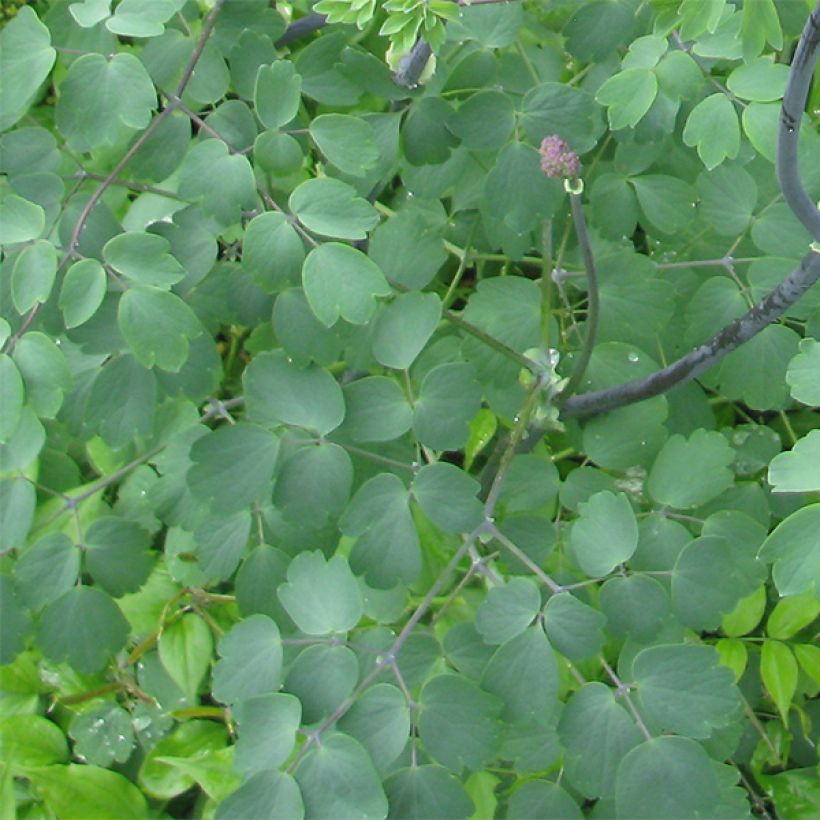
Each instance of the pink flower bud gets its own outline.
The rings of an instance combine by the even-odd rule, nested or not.
[[[542,141],[540,149],[541,163],[541,168],[548,177],[557,179],[574,178],[580,174],[581,165],[577,155],[562,138],[556,135],[546,136]]]

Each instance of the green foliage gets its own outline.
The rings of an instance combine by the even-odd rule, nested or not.
[[[3,817],[440,818],[814,816],[820,652],[813,643],[820,606],[820,301],[816,285],[759,334],[688,383],[610,412],[571,418],[558,395],[575,371],[580,395],[647,378],[740,318],[795,268],[813,238],[780,195],[774,165],[788,63],[811,4],[778,0],[617,0],[484,2],[340,0],[272,4],[264,0],[19,0],[3,5],[0,60],[0,810]],[[809,203],[820,199],[816,88],[799,131],[799,167]],[[580,179],[566,186],[541,172],[541,140],[557,135],[579,156]],[[319,32],[299,33],[310,11],[329,18]]]

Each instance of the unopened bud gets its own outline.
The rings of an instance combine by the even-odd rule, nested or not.
[[[541,168],[548,177],[558,179],[576,178],[580,173],[581,165],[578,156],[563,139],[556,135],[544,137],[540,146]]]

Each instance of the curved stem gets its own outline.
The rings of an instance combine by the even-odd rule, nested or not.
[[[798,166],[798,146],[800,126],[820,45],[820,2],[818,2],[805,25],[794,55],[783,100],[777,144],[776,167],[777,176],[784,198],[795,215],[812,235],[815,241],[820,242],[820,212],[805,190],[800,180]]]
[[[591,415],[605,412],[655,396],[698,376],[776,320],[820,278],[820,252],[812,249],[801,261],[797,268],[776,288],[744,315],[727,326],[705,343],[666,367],[648,376],[609,389],[589,392],[570,398],[561,410],[561,419]]]

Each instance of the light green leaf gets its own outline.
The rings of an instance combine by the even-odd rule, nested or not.
[[[743,47],[743,58],[747,63],[760,54],[767,43],[776,51],[780,51],[783,47],[783,35],[777,9],[773,0],[757,0],[756,3],[744,5],[742,12],[741,35]]]
[[[162,631],[158,643],[158,651],[161,662],[172,679],[191,700],[195,700],[199,686],[209,667],[213,650],[213,640],[210,628],[200,616],[194,613],[186,613],[178,620],[173,622]]]
[[[90,765],[70,764],[65,766],[49,766],[28,771],[27,775],[42,796],[45,804],[55,815],[66,820],[106,820],[112,817],[139,820],[147,816],[149,810],[145,798],[138,788],[120,773]]]
[[[32,103],[41,85],[49,74],[56,58],[56,51],[51,45],[51,36],[48,28],[39,19],[34,9],[25,5],[17,9],[17,13],[10,19],[6,20],[0,36],[0,76],[2,80],[0,87],[0,132],[5,131],[22,118]]]
[[[235,767],[245,776],[264,770],[276,768],[282,765],[290,755],[296,740],[296,733],[300,725],[302,710],[299,700],[291,695],[280,693],[256,696],[239,702],[234,709],[234,715],[240,732],[236,746]]]
[[[63,280],[58,305],[63,314],[66,328],[70,329],[81,325],[93,317],[102,303],[106,290],[107,281],[105,271],[98,260],[89,258],[76,262],[68,269]]]
[[[327,562],[319,551],[299,553],[288,566],[287,582],[279,586],[277,595],[290,616],[301,630],[310,635],[323,635],[347,632],[355,627],[363,614],[363,605],[360,589],[345,557],[337,554]]]
[[[820,614],[820,602],[810,590],[799,595],[791,596],[781,599],[776,605],[767,619],[766,631],[771,638],[782,640],[792,638],[795,634],[811,624]]]
[[[245,230],[242,255],[242,267],[248,271],[259,286],[267,293],[275,293],[290,285],[298,284],[305,256],[303,243],[283,213],[267,212],[256,217],[249,222]]]
[[[820,490],[820,430],[813,430],[797,441],[791,451],[780,453],[769,463],[768,480],[776,492],[811,492]]]
[[[341,114],[322,114],[311,121],[309,133],[327,160],[343,172],[356,176],[362,176],[369,170],[375,166],[379,158],[379,152],[373,127],[365,120],[356,116]]]
[[[625,755],[617,771],[616,790],[616,816],[638,820],[679,820],[683,817],[716,817],[720,798],[718,783],[713,762],[701,745],[686,737],[660,736],[649,740],[635,747]]]
[[[579,517],[572,527],[570,542],[579,565],[586,574],[596,578],[607,575],[619,564],[629,559],[635,551],[638,541],[637,521],[627,497],[623,493],[613,494],[607,490],[592,495],[589,500],[578,505]]]
[[[13,302],[18,313],[23,314],[30,310],[34,305],[46,302],[51,292],[57,269],[57,253],[53,244],[45,240],[38,240],[25,248],[18,256],[13,267],[11,281]]]
[[[302,369],[291,363],[280,351],[264,353],[256,356],[243,375],[247,411],[249,419],[263,425],[287,424],[314,431],[323,436],[338,427],[344,418],[344,402],[341,387],[327,371],[313,365]]]
[[[466,820],[474,814],[474,805],[459,779],[443,767],[431,763],[397,770],[387,778],[384,784],[390,807],[390,816],[410,820]]]
[[[734,675],[728,668],[721,666],[719,656],[715,649],[706,645],[680,644],[652,646],[638,653],[633,663],[633,675],[637,686],[638,710],[652,723],[664,729],[698,739],[710,738],[715,729],[728,726],[741,703],[740,695],[734,683]]]
[[[35,203],[14,194],[7,194],[0,199],[0,245],[6,245],[29,241],[37,238],[42,232],[45,226],[45,212],[41,206]]]
[[[561,741],[565,749],[564,756],[565,775],[570,785],[588,799],[615,797],[617,768],[626,754],[641,743],[643,737],[624,706],[617,702],[612,689],[599,682],[586,683],[570,697],[562,713],[558,729]]]
[[[212,689],[214,697],[224,703],[233,704],[257,696],[276,692],[280,688],[283,658],[282,642],[277,624],[265,615],[255,614],[237,623],[221,639],[218,649],[221,659],[214,665]]]
[[[304,816],[304,806],[299,787],[291,775],[272,769],[257,771],[234,792],[220,804],[216,811],[216,820],[234,820],[239,817],[264,817],[273,820],[301,820]]]
[[[271,64],[260,66],[257,72],[254,93],[255,111],[266,128],[279,128],[292,120],[297,114],[301,101],[302,78],[296,73],[293,63],[286,60],[279,60]]]
[[[766,586],[761,584],[753,593],[742,598],[731,611],[722,617],[721,626],[722,632],[731,638],[739,637],[749,633],[758,625],[764,613],[767,603]]]
[[[499,647],[486,664],[480,682],[482,689],[500,698],[504,704],[502,716],[506,721],[529,723],[535,721],[544,726],[560,707],[559,700],[559,675],[558,662],[541,626],[533,625],[508,640]],[[520,581],[529,579],[514,579],[510,584]]]
[[[128,623],[112,599],[100,589],[85,586],[76,586],[49,604],[41,614],[38,626],[38,640],[44,654],[54,662],[66,661],[77,671],[83,674],[91,674],[102,670],[113,655],[125,645],[130,631]]]
[[[374,358],[385,366],[400,370],[409,368],[429,340],[436,328],[441,317],[441,301],[435,293],[410,292],[398,295],[378,316],[375,323],[372,345]]]
[[[196,315],[184,301],[173,293],[150,286],[141,286],[128,289],[120,298],[117,317],[118,325],[123,336],[138,361],[145,367],[157,367],[172,372],[179,372],[189,356],[189,342],[201,334],[203,329]]]
[[[451,674],[443,674],[435,677],[426,683],[421,694],[421,709],[418,721],[419,735],[426,751],[433,759],[459,774],[465,766],[472,771],[479,770],[498,753],[501,723],[498,719],[502,706],[500,699],[483,691],[475,684],[462,676]]]
[[[103,256],[106,262],[116,270],[136,283],[166,289],[185,278],[187,272],[170,252],[171,243],[163,237],[152,233],[134,231],[119,234],[107,242],[103,249]]]
[[[734,459],[734,453],[725,438],[717,432],[698,429],[687,439],[680,435],[671,436],[661,450],[654,462],[647,481],[647,488],[650,495],[656,502],[681,509],[702,505],[718,495],[733,484],[733,476],[730,466]],[[686,482],[681,481],[682,476],[686,476]]]
[[[473,529],[481,522],[483,515],[483,506],[476,496],[480,488],[480,483],[454,465],[444,462],[439,462],[426,465],[416,474],[411,489],[422,510],[438,527],[446,532],[464,533]]]
[[[784,724],[788,725],[788,716],[791,703],[797,688],[798,678],[798,665],[793,653],[787,644],[776,640],[765,640],[761,649],[760,671],[763,682],[769,694],[777,707]]]
[[[625,5],[600,0],[576,7],[563,30],[567,49],[575,58],[587,63],[602,61],[619,47],[624,45],[632,38],[635,28],[635,17]]]
[[[145,129],[157,104],[155,87],[142,63],[134,54],[119,52],[109,59],[101,54],[84,54],[71,63],[68,73],[62,82],[56,108],[56,125],[73,150],[85,152],[106,143],[115,144],[133,129]],[[89,87],[94,89],[94,95],[87,94]]]
[[[469,433],[469,422],[480,408],[481,388],[474,375],[474,368],[467,363],[453,362],[440,365],[429,371],[423,380],[415,406],[414,430],[421,443],[437,450],[458,449],[466,443]]]
[[[216,581],[227,580],[235,571],[245,551],[251,526],[251,517],[249,509],[242,509],[231,514],[223,513],[217,516],[206,517],[194,532],[195,551],[200,570],[208,579]]]
[[[726,84],[731,92],[742,99],[763,102],[769,102],[777,100],[783,96],[789,72],[788,65],[777,63],[769,57],[760,57],[752,61],[740,65],[729,74]]]
[[[341,734],[335,734],[323,739],[321,744],[315,744],[305,755],[295,772],[295,778],[302,792],[307,817],[355,817],[364,820],[381,820],[387,815],[388,805],[379,777],[369,756],[362,746],[351,737]]]
[[[658,85],[657,76],[648,68],[629,68],[610,77],[598,90],[595,99],[601,104],[607,106],[610,127],[613,131],[628,127],[634,128],[649,110],[657,95]]]
[[[343,387],[346,408],[344,424],[340,430],[356,442],[376,442],[393,440],[404,434],[410,428],[413,418],[412,410],[398,383],[391,379],[381,376],[370,376],[351,382]]]
[[[307,229],[322,235],[337,238],[356,240],[366,238],[367,232],[378,224],[379,219],[378,212],[367,200],[359,196],[353,187],[339,180],[327,177],[322,177],[304,181],[291,193],[288,203],[290,209]]]
[[[8,714],[0,722],[0,744],[4,752],[5,763],[16,773],[23,774],[25,769],[69,762],[69,752],[65,735],[56,723],[39,715],[31,714]]]
[[[740,127],[737,114],[733,104],[725,94],[717,92],[698,103],[690,113],[683,131],[683,140],[686,145],[697,148],[697,152],[707,169],[711,170],[721,164],[725,158],[736,158],[740,148]]]
[[[475,627],[487,644],[503,644],[526,630],[541,609],[541,597],[536,583],[528,578],[513,578],[506,583],[491,588],[476,612]]]
[[[359,250],[344,244],[333,242],[326,242],[310,251],[304,263],[302,276],[305,295],[312,310],[320,322],[327,327],[333,326],[340,317],[353,324],[360,325],[367,324],[376,311],[376,297],[391,295],[392,291],[380,268]]]
[[[184,0],[122,0],[116,8],[114,15],[106,21],[106,28],[110,31],[121,36],[140,38],[156,37],[162,34],[165,29],[164,24],[174,16],[185,4]]]
[[[774,561],[773,579],[781,596],[794,595],[810,590],[820,590],[820,504],[813,504],[797,510],[782,521],[777,526],[770,534],[758,552],[758,557],[766,561]]]
[[[234,425],[224,426],[198,439],[192,446],[190,456],[193,465],[188,472],[187,483],[193,495],[207,502],[209,507],[218,512],[231,513],[249,506],[252,502],[270,494],[273,474],[279,450],[279,442],[276,436],[263,428],[256,425],[241,422]]]
[[[820,341],[812,338],[805,338],[799,342],[799,353],[790,361],[786,374],[786,381],[790,388],[791,395],[794,399],[810,406],[820,405]]]

